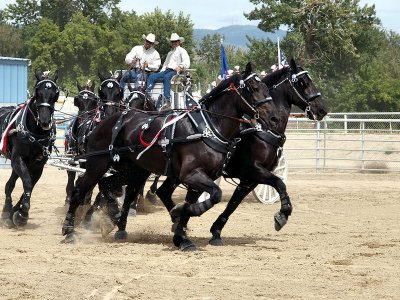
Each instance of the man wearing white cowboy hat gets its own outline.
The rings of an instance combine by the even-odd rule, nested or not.
[[[170,41],[172,50],[168,53],[166,59],[160,72],[152,74],[148,77],[147,86],[147,91],[150,92],[154,87],[156,80],[163,79],[163,89],[164,87],[163,95],[165,99],[165,102],[162,110],[170,109],[171,105],[170,103],[171,99],[170,91],[171,89],[171,78],[178,73],[190,67],[190,59],[188,54],[186,50],[179,45],[184,42],[184,38],[179,36],[177,33],[172,33],[169,41]]]
[[[126,56],[125,61],[130,69],[125,73],[120,82],[121,88],[124,88],[128,79],[131,79],[131,82],[135,82],[142,80],[145,74],[142,74],[143,70],[147,73],[152,72],[158,71],[161,64],[161,59],[158,51],[154,49],[154,45],[158,44],[153,33],[149,33],[146,37],[143,33],[142,37],[144,40],[144,44],[133,47],[130,52]]]

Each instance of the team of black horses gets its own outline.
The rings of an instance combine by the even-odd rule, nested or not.
[[[259,184],[271,185],[279,192],[281,207],[274,217],[275,229],[280,230],[287,222],[292,212],[292,205],[284,183],[273,171],[281,154],[286,139],[284,135],[292,104],[305,111],[310,119],[320,120],[328,113],[321,101],[321,96],[307,71],[298,66],[292,58],[290,65],[260,79],[249,62],[242,74],[236,74],[225,80],[188,109],[157,112],[150,96],[140,89],[132,90],[128,98],[123,100],[123,92],[119,87],[119,78],[100,77],[101,83],[96,94],[92,83],[82,87],[77,82],[78,94],[73,101],[80,111],[68,131],[66,152],[74,164],[80,164],[86,171],[75,183],[74,171],[69,173],[66,202],[69,207],[61,230],[66,242],[73,242],[76,238],[76,212],[79,207],[89,203],[93,188],[98,184],[100,192],[84,220],[87,224],[95,208],[103,205],[112,222],[117,228],[114,239],[127,239],[126,227],[129,210],[137,199],[151,173],[167,176],[162,185],[154,191],[165,206],[172,221],[174,245],[185,252],[197,249],[187,234],[187,226],[191,216],[200,216],[221,201],[222,189],[213,181],[220,176],[239,179],[239,183],[224,211],[211,226],[211,245],[223,245],[221,233],[229,218],[247,194]],[[38,76],[34,95],[22,108],[0,108],[0,128],[7,138],[3,152],[12,161],[12,174],[6,185],[6,199],[1,217],[11,226],[23,226],[28,222],[31,192],[41,173],[54,143],[55,129],[52,117],[58,94],[57,80]],[[12,206],[11,193],[19,176],[23,180],[24,192],[16,206]],[[172,193],[179,184],[188,189],[184,201],[173,202]],[[122,208],[118,207],[114,196],[121,194],[122,186],[127,188]],[[202,192],[206,192],[211,196],[203,202],[197,201]]]

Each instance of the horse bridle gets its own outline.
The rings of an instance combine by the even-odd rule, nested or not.
[[[112,100],[108,99],[103,99],[100,97],[98,98],[99,106],[114,106],[118,108],[125,105],[121,99],[118,102],[118,103]],[[103,85],[107,83],[107,88],[111,89],[116,83],[119,88],[119,92],[121,93],[121,88],[117,80],[113,78],[109,78],[102,81],[102,83],[100,85],[99,90],[102,90],[103,89]]]
[[[45,83],[45,88],[47,89],[52,87],[53,85],[56,89],[56,99],[58,99],[59,93],[59,89],[56,83],[50,79],[46,78],[36,83],[35,88],[35,92],[34,97],[33,95],[35,105],[37,110],[37,117],[28,105],[29,110],[38,124],[39,124],[39,108],[42,107],[46,107],[50,110],[51,114],[51,123],[53,123],[53,119],[54,105],[52,105],[46,102],[44,102],[37,104],[37,97],[36,92],[37,94],[37,88],[43,83]]]
[[[135,99],[139,99],[139,97],[137,95],[135,98],[135,94],[138,95],[138,94],[143,96],[144,98],[144,108],[146,108],[147,104],[147,103],[149,100],[148,95],[145,93],[139,90],[133,90],[132,92],[131,90],[129,97],[128,95],[128,100],[127,102],[128,104],[126,108],[128,110],[130,107],[131,102]]]
[[[287,81],[288,81],[293,90],[296,94],[306,105],[305,112],[310,119],[314,119],[311,112],[311,107],[310,102],[311,102],[320,96],[322,96],[320,92],[315,93],[311,95],[307,95],[306,97],[302,96],[300,92],[298,90],[295,85],[299,80],[306,76],[312,81],[311,76],[310,76],[308,71],[304,70],[297,73],[294,73],[290,72],[290,77],[286,77],[285,79],[278,83],[274,85],[273,84],[273,89],[275,89],[279,86]],[[292,71],[291,67],[289,71]]]
[[[259,113],[257,109],[259,106],[267,102],[272,101],[272,97],[267,97],[261,100],[257,100],[253,105],[250,104],[234,85],[232,85],[232,89],[237,93],[245,104],[251,109],[254,114],[254,119],[259,119]],[[239,88],[242,89],[246,88],[248,91],[254,93],[254,91],[252,87],[247,85],[246,84],[247,81],[253,78],[257,81],[261,83],[263,82],[261,80],[256,73],[252,73],[245,78],[246,79],[241,79]]]
[[[77,116],[77,117],[82,118],[82,116],[88,116],[90,112],[98,110],[97,109],[98,104],[99,100],[99,98],[93,91],[86,89],[82,89],[84,90],[79,91],[78,96],[79,96],[86,101],[88,100],[92,102],[96,102],[97,105],[96,108],[95,108],[90,111],[85,111]]]

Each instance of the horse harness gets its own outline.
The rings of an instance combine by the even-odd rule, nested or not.
[[[193,108],[183,113],[189,117],[195,133],[182,138],[176,138],[175,133],[176,123],[172,120],[183,115],[174,112],[163,117],[162,128],[153,140],[154,141],[160,135],[161,137],[158,143],[167,157],[167,163],[164,170],[164,175],[170,175],[171,154],[174,143],[185,143],[202,140],[212,149],[225,155],[225,159],[221,170],[222,174],[226,174],[225,170],[230,159],[236,150],[237,144],[241,140],[240,135],[249,134],[253,133],[262,140],[278,148],[278,155],[280,156],[282,147],[285,141],[285,137],[269,130],[266,131],[262,130],[262,126],[257,122],[258,117],[258,111],[249,104],[235,87],[230,87],[229,90],[234,90],[248,106],[250,106],[256,117],[256,120],[240,119],[236,119],[240,122],[247,123],[257,123],[251,128],[247,128],[239,133],[239,137],[229,140],[222,135],[214,125],[203,103],[200,103],[200,107],[191,105]],[[138,155],[137,160],[153,143],[148,144],[142,138],[144,132],[149,129],[152,123],[159,115],[151,116],[142,126],[142,131],[140,135],[140,141],[141,145],[137,144],[120,148],[114,148],[114,143],[117,136],[123,125],[123,119],[128,111],[123,111],[112,129],[112,136],[108,151],[113,161],[119,161],[121,152],[128,151],[132,152],[141,146],[146,148]],[[257,106],[273,99],[269,97],[257,103]],[[242,79],[239,87],[245,87]],[[255,75],[251,74],[246,80]],[[165,126],[168,122],[172,123],[168,126]],[[100,154],[99,150],[96,154]]]
[[[8,136],[16,134],[21,141],[26,144],[32,144],[35,146],[42,148],[43,153],[43,157],[47,157],[51,154],[51,150],[54,145],[56,138],[56,127],[53,122],[51,129],[46,134],[42,135],[36,134],[32,132],[27,128],[26,124],[26,120],[28,111],[33,114],[29,107],[29,106],[33,98],[32,96],[27,102],[26,106],[22,108],[18,108],[12,112],[8,118],[7,117],[8,122],[3,122],[6,123],[10,122],[15,115],[22,109],[21,113],[15,121],[16,125],[14,129],[9,129]],[[9,148],[7,146],[7,154],[10,155],[11,153]],[[36,120],[35,116],[33,116]]]

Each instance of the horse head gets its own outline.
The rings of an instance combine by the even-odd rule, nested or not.
[[[328,112],[321,100],[321,94],[316,87],[308,72],[295,63],[294,59],[291,59],[289,66],[276,71],[263,78],[263,82],[270,88],[272,96],[281,85],[285,84],[287,85],[286,92],[288,96],[291,100],[290,104],[295,105],[306,112],[308,118],[312,120],[322,120]]]
[[[101,108],[104,112],[105,116],[107,117],[119,111],[122,104],[123,95],[123,91],[119,83],[123,73],[119,73],[118,77],[109,76],[107,77],[99,73],[99,77],[101,81],[101,83],[98,90],[98,94],[100,99],[100,104]]]
[[[78,94],[74,99],[74,106],[78,107],[79,111],[78,113],[81,114],[92,112],[97,108],[98,97],[97,96],[94,92],[95,87],[95,83],[90,80],[88,80],[86,84],[83,86],[80,85],[78,81],[76,81],[76,85],[78,89]]]
[[[37,113],[37,122],[40,127],[44,130],[50,130],[52,126],[52,118],[55,104],[58,99],[59,95],[59,89],[56,83],[58,76],[58,70],[57,70],[52,80],[49,76],[49,71],[44,72],[41,74],[35,73],[37,81],[36,81],[34,94],[33,99],[33,105],[35,106]]]
[[[241,75],[242,80],[244,84],[241,83],[243,93],[243,97],[247,98],[252,99],[249,103],[256,111],[255,117],[258,118],[260,113],[260,109],[262,108],[263,114],[263,122],[265,122],[265,126],[271,129],[274,129],[278,126],[279,118],[276,107],[272,101],[269,91],[267,87],[258,76],[254,71],[252,64],[249,62],[246,66],[245,71]]]
[[[137,88],[132,88],[132,87],[129,82],[127,85],[130,92],[129,96],[125,99],[126,105],[130,108],[134,108],[149,111],[155,111],[157,110],[149,94],[139,87]]]

